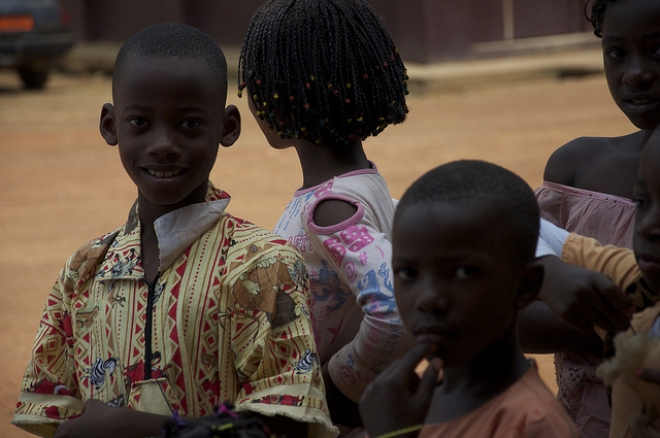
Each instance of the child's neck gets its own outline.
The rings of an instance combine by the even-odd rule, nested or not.
[[[468,414],[504,392],[527,372],[530,365],[513,335],[508,335],[503,338],[462,366],[447,368],[443,369],[443,382],[436,390],[425,423],[438,423],[447,422]]]
[[[157,233],[155,227],[155,223],[157,219],[166,214],[192,204],[204,202],[208,186],[208,180],[205,183],[201,184],[185,198],[176,203],[170,204],[160,204],[152,202],[140,192],[138,190],[138,215],[140,220],[141,232],[141,261],[145,274],[145,279],[150,282],[157,277],[160,267],[160,253]]]
[[[353,143],[339,147],[318,146],[306,140],[299,140],[295,146],[301,165],[303,177],[303,189],[318,185],[336,176],[352,171],[371,168],[369,162],[363,149],[361,141],[357,140]]]

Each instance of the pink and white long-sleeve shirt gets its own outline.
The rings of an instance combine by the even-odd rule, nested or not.
[[[395,359],[400,356],[412,346],[412,339],[405,333],[396,305],[393,288],[391,233],[396,201],[392,199],[385,181],[372,163],[372,168],[346,173],[311,188],[296,191],[273,232],[287,238],[304,257],[310,276],[312,318],[321,364],[328,364],[330,375],[335,385],[350,399],[357,401],[366,386]],[[351,218],[331,227],[320,227],[313,222],[314,210],[319,203],[326,200],[343,200],[354,205],[358,210]]]

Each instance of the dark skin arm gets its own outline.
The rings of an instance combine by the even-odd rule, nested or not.
[[[318,204],[314,211],[314,222],[316,225],[326,227],[338,224],[352,217],[357,212],[357,208],[353,205],[345,201],[333,199],[329,199]]]
[[[545,275],[539,297],[558,316],[564,321],[584,333],[592,333],[594,325],[609,331],[625,331],[628,327],[633,310],[632,300],[605,275],[564,263],[557,256],[547,256],[539,259],[545,270]]]
[[[361,415],[369,436],[374,437],[413,426],[423,424],[430,407],[441,367],[441,360],[436,358],[431,362],[421,378],[415,373],[415,369],[421,360],[429,355],[431,351],[429,346],[423,344],[417,346],[402,358],[395,361],[376,378],[363,394],[359,403]],[[402,438],[411,438],[419,436],[419,429],[405,434],[396,435]]]
[[[97,400],[87,400],[84,405],[83,414],[77,418],[65,422],[57,428],[54,438],[141,438],[161,436],[163,432],[163,428],[168,416],[109,406]],[[308,425],[283,416],[269,417],[255,414],[273,433],[290,438],[307,438]],[[184,419],[184,421],[194,421],[194,419]]]
[[[530,354],[547,354],[568,351],[586,351],[601,356],[603,349],[602,339],[592,330],[586,333],[579,331],[573,326],[560,319],[557,315],[552,312],[543,301],[535,301],[520,312],[518,319],[518,338],[523,351]]]
[[[54,438],[115,438],[119,437],[126,438],[142,438],[162,435],[163,426],[168,417],[124,408],[111,407],[97,400],[87,400],[84,405],[83,412],[79,417],[62,423],[57,429]]]

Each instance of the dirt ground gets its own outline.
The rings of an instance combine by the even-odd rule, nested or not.
[[[110,99],[110,80],[103,76],[78,77],[55,75],[44,92],[24,92],[12,72],[0,72],[0,302],[0,437],[11,438],[28,436],[9,424],[44,300],[62,264],[81,243],[121,225],[135,197],[135,189],[121,167],[115,149],[107,146],[98,133],[98,117],[101,105]],[[424,172],[441,163],[460,158],[478,158],[494,162],[517,172],[533,187],[540,185],[545,161],[558,146],[579,135],[621,135],[634,129],[610,99],[602,74],[580,78],[549,79],[471,87],[463,90],[440,94],[412,94],[409,99],[410,117],[403,125],[388,128],[382,135],[366,142],[366,150],[388,182],[393,196],[398,198],[410,183]],[[233,147],[221,150],[212,177],[213,182],[233,195],[230,212],[271,229],[291,195],[302,181],[294,151],[274,151],[266,145],[244,103],[232,90],[229,101],[238,105],[244,116],[242,137]],[[549,385],[554,386],[552,358],[540,355],[539,360],[544,378]]]

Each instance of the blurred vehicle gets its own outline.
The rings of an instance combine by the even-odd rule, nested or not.
[[[64,55],[74,44],[73,34],[69,30],[69,16],[62,8],[59,0],[0,0],[0,67],[8,67],[16,69],[26,88],[31,89],[39,89],[44,87],[54,63]]]

